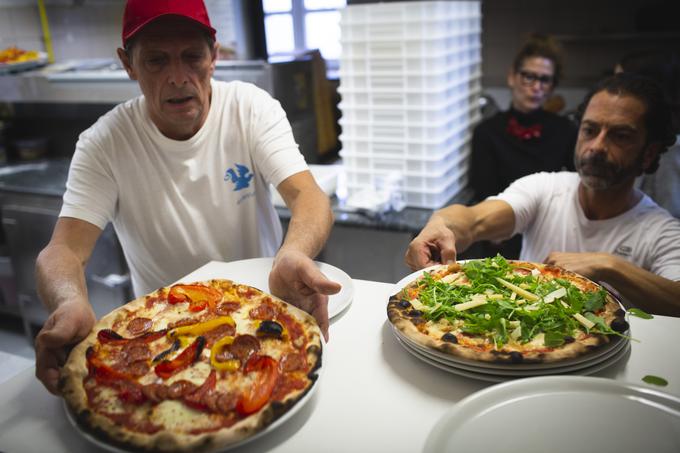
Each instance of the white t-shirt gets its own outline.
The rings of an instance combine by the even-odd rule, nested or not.
[[[135,294],[140,295],[170,283],[211,260],[226,261],[274,255],[283,238],[280,221],[270,201],[269,184],[277,187],[284,179],[308,168],[293,137],[290,125],[279,103],[258,87],[240,82],[213,81],[211,106],[205,123],[195,135],[186,141],[172,140],[163,135],[151,120],[147,112],[145,98],[141,96],[117,106],[80,135],[71,164],[61,216],[81,219],[103,228],[112,221],[130,268]]]
[[[578,199],[579,174],[571,172],[548,173],[541,172],[518,179],[502,193],[489,199],[499,199],[508,202],[515,213],[515,229],[513,234],[523,233],[523,243],[520,260],[543,262],[551,251],[572,252],[605,252],[617,255],[652,273],[674,281],[680,280],[680,221],[658,206],[646,195],[630,210],[613,218],[604,220],[589,220],[585,215]]]

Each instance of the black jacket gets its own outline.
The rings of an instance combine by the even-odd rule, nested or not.
[[[481,201],[487,197],[501,192],[518,178],[541,171],[559,171],[565,169],[574,170],[573,158],[577,132],[577,128],[569,119],[540,109],[528,114],[521,113],[511,108],[509,111],[500,112],[478,124],[473,133],[470,166],[470,186],[474,192],[475,201]],[[520,129],[540,125],[540,136],[524,139],[514,135],[507,130],[511,117],[515,119]]]

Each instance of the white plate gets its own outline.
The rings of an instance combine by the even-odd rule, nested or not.
[[[535,364],[531,367],[524,367],[520,364],[503,364],[497,367],[489,367],[482,363],[469,360],[458,360],[457,358],[423,346],[407,337],[393,326],[393,331],[402,342],[429,359],[454,368],[480,373],[485,373],[505,376],[524,377],[555,374],[562,374],[591,367],[607,360],[621,351],[630,341],[617,336],[618,341],[611,343],[600,350],[597,355],[588,355],[589,360],[571,361],[566,361],[547,364]]]
[[[642,386],[634,385],[603,378],[552,376],[522,379],[493,386],[475,393],[461,400],[438,421],[425,442],[424,453],[464,452],[494,452],[515,453],[537,452],[568,453],[579,452],[622,453],[635,452],[676,453],[680,450],[680,398]]]
[[[241,446],[254,440],[274,430],[284,423],[303,408],[312,397],[319,385],[323,369],[323,358],[322,356],[321,365],[317,371],[317,378],[310,390],[288,411],[263,430],[255,434],[236,443],[214,451],[214,453],[221,452],[225,452]],[[132,450],[128,450],[112,445],[84,430],[76,421],[75,416],[67,405],[65,400],[62,400],[64,410],[66,414],[66,418],[79,434],[93,444],[107,451],[114,453],[132,453]]]
[[[484,370],[486,369],[473,370],[462,368],[455,364],[448,364],[437,361],[428,356],[423,354],[399,338],[397,339],[407,351],[424,362],[447,372],[477,380],[492,382],[505,382],[511,380],[525,378],[535,376],[530,374],[521,375],[505,374],[497,374],[495,370]],[[630,348],[630,343],[625,343],[626,346],[622,348],[615,354],[605,360],[596,363],[587,367],[565,371],[559,370],[546,370],[541,372],[541,375],[547,374],[556,375],[589,375],[603,370],[611,366],[628,355]]]
[[[213,271],[210,278],[223,278],[232,280],[239,283],[255,287],[265,292],[269,292],[268,279],[273,263],[274,257],[264,257],[228,262],[212,262],[210,267]],[[340,284],[342,288],[339,293],[329,296],[328,307],[329,318],[333,318],[345,310],[352,303],[354,290],[352,279],[343,271],[336,267],[326,263],[315,261],[316,265],[327,278]],[[190,283],[193,277],[190,273],[182,282]]]

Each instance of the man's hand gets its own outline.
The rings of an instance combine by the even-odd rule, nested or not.
[[[300,252],[281,249],[275,259],[269,278],[269,287],[272,294],[310,313],[317,321],[327,342],[329,322],[328,315],[328,295],[335,294],[341,290],[341,284],[328,280],[309,257]]]
[[[604,279],[603,272],[615,265],[615,262],[618,258],[608,253],[599,253],[583,252],[579,253],[567,252],[551,252],[543,263],[559,266],[566,269],[584,276],[594,281],[600,281]]]
[[[456,260],[456,239],[454,233],[446,226],[442,220],[433,217],[414,240],[410,243],[405,256],[405,262],[412,270],[416,270],[438,264],[445,264]]]
[[[95,314],[87,301],[74,301],[64,302],[51,314],[38,334],[35,341],[36,359],[36,376],[52,394],[59,394],[58,385],[60,369],[66,361],[70,348],[85,338],[91,330],[96,320]]]

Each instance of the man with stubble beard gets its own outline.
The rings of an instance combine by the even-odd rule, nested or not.
[[[680,317],[680,222],[634,187],[635,178],[643,173],[653,173],[658,167],[659,157],[674,141],[670,110],[659,87],[649,79],[627,74],[618,74],[599,83],[587,96],[580,109],[581,117],[574,159],[577,172],[537,173],[521,178],[500,194],[474,206],[453,205],[435,212],[419,235],[411,243],[406,254],[406,263],[414,269],[455,260],[457,251],[462,251],[478,240],[500,240],[521,232],[524,236],[520,259],[557,265],[604,283],[613,288],[628,302],[655,313]]]

